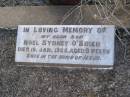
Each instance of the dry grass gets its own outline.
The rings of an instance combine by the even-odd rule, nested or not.
[[[79,24],[81,25],[85,17],[84,18],[84,13],[91,13],[91,17],[90,15],[91,20],[96,21],[102,22],[100,23],[103,24],[111,24],[116,26],[117,33],[115,33],[116,36],[120,41],[123,46],[126,47],[126,42],[125,44],[122,38],[121,38],[119,34],[123,33],[117,28],[119,27],[124,30],[125,34],[126,35],[130,35],[130,34],[129,30],[125,27],[125,23],[129,21],[130,21],[130,13],[126,8],[126,0],[81,0],[81,2],[75,6],[70,9],[64,16],[61,22],[61,24],[65,24],[65,23],[72,15],[76,13],[76,17],[77,17],[74,22],[78,22],[75,24]],[[42,5],[47,4],[47,0],[0,0],[0,6],[27,6],[38,5]],[[90,5],[90,1],[94,1],[92,2],[91,3],[94,4],[96,7],[96,11],[97,13],[90,8],[91,5]],[[86,6],[87,9],[89,9],[89,12],[85,12],[82,7],[85,6]],[[121,17],[122,16],[121,20],[119,17],[119,16]],[[91,24],[90,22],[89,24]]]
[[[116,32],[115,34],[116,36],[119,40],[123,46],[123,47],[127,47],[126,44],[122,38],[121,38],[120,34],[122,34],[122,32],[117,28],[120,28],[124,30],[124,34],[129,36],[130,34],[130,33],[126,26],[125,25],[126,21],[127,23],[129,19],[130,21],[130,12],[127,10],[126,5],[126,1],[124,0],[105,0],[103,3],[103,0],[96,0],[96,2],[90,2],[93,3],[96,7],[96,12],[91,9],[90,6],[92,5],[89,5],[90,1],[91,0],[81,0],[81,2],[77,5],[72,8],[72,9],[67,12],[63,18],[63,21],[62,19],[61,24],[64,24],[69,18],[70,17],[74,14],[77,13],[77,17],[79,17],[74,21],[78,21],[78,24],[82,24],[82,22],[86,17],[83,16],[84,12],[82,7],[85,6],[86,6],[88,10],[89,8],[89,12],[85,12],[87,13],[91,13],[91,16],[94,23],[95,20],[101,22],[101,24],[106,25],[104,24],[108,24],[115,25],[116,27]],[[122,17],[121,19],[118,17]],[[91,25],[91,21],[89,24]],[[99,13],[96,13],[97,12]],[[125,56],[124,57],[125,59]]]

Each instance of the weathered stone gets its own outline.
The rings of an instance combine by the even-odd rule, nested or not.
[[[129,90],[130,89],[129,82],[130,74],[129,70],[130,70],[129,62],[125,61],[124,58],[124,46],[122,46],[120,42],[116,38],[116,43],[115,62],[114,69],[112,70],[95,70],[84,68],[74,69],[70,69],[51,67],[27,67],[32,64],[23,63],[27,66],[22,67],[17,66],[20,64],[14,61],[15,56],[16,36],[17,35],[16,30],[6,29],[0,29],[0,93],[1,97],[62,97],[113,97],[129,97],[130,93]]]

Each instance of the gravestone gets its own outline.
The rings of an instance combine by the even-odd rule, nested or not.
[[[10,29],[6,29],[2,28],[4,29],[0,29],[0,46],[1,44],[0,53],[0,77],[0,95],[3,97],[8,97],[6,96],[13,97],[15,96],[20,97],[33,97],[31,96],[38,97],[45,97],[43,96],[52,97],[61,97],[61,95],[64,97],[76,97],[80,96],[87,97],[99,97],[97,96],[107,97],[109,94],[109,97],[113,97],[118,96],[122,97],[124,96],[128,97],[129,93],[125,90],[129,89],[128,83],[129,79],[128,78],[129,70],[129,66],[127,62],[123,59],[124,56],[123,47],[119,41],[120,40],[116,39],[116,43],[115,60],[114,69],[112,70],[96,70],[84,68],[70,69],[61,68],[53,67],[48,68],[46,67],[39,67],[41,68],[35,67],[28,67],[29,63],[23,63],[27,66],[25,67],[18,67],[19,63],[15,63],[15,55],[16,41],[17,31],[15,28],[14,30]],[[35,63],[31,63],[29,64],[33,64]],[[124,95],[124,91],[126,92]],[[34,64],[37,65],[37,63]]]
[[[16,41],[17,35],[17,30],[16,25],[19,22],[15,23],[14,29],[10,27],[12,26],[8,26],[11,28],[7,28],[7,25],[3,27],[0,28],[0,96],[3,97],[62,97],[114,97],[129,97],[130,93],[129,91],[130,89],[129,81],[130,75],[130,68],[129,64],[130,62],[126,59],[129,59],[129,53],[124,54],[125,50],[129,51],[129,47],[128,46],[126,50],[125,47],[120,41],[117,36],[115,39],[115,57],[114,68],[111,70],[97,70],[85,68],[70,69],[54,67],[31,67],[27,65],[37,65],[37,63],[23,63],[27,66],[19,66],[19,63],[15,62]],[[121,34],[117,32],[125,44],[130,45],[126,43],[130,42],[129,41],[129,35],[125,36],[123,30],[121,30]],[[124,56],[127,55],[127,58]]]

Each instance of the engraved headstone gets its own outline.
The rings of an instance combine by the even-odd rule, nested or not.
[[[103,66],[101,65],[108,66],[113,66],[114,62],[114,37],[115,29],[113,25],[27,25],[22,25],[18,27],[17,45],[16,50],[16,62],[24,62],[41,63],[60,64],[66,64],[66,66],[70,66],[67,64],[84,65],[82,66],[91,65],[96,65]]]

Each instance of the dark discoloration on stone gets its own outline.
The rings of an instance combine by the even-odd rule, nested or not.
[[[116,54],[115,58],[116,58],[115,64],[113,70],[93,70],[85,68],[83,69],[62,69],[54,67],[47,68],[43,67],[42,68],[30,67],[17,67],[18,63],[14,62],[15,56],[16,36],[16,30],[4,29],[0,29],[0,96],[3,97],[62,97],[113,97],[129,97],[130,93],[129,91],[130,89],[129,81],[130,75],[130,67],[128,62],[124,61],[123,56],[123,52],[124,48],[117,39],[116,42]],[[27,65],[29,64],[24,64]]]

